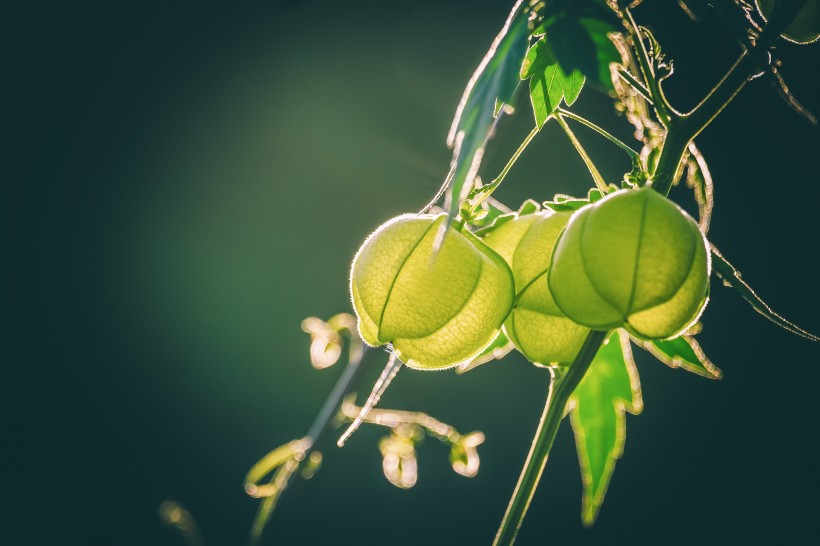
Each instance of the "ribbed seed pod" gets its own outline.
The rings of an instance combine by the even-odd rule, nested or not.
[[[711,262],[707,244],[695,221],[682,209],[649,187],[636,190],[621,190],[576,212],[559,239],[554,251],[548,279],[550,288],[557,304],[565,314],[579,324],[598,330],[623,327],[636,336],[645,339],[662,339],[677,336],[697,319],[706,303]]]
[[[571,216],[570,212],[551,212],[547,211],[517,217],[501,225],[486,235],[484,241],[506,259],[513,272],[516,290],[516,298],[510,315],[504,325],[505,333],[519,351],[532,362],[543,364],[568,364],[573,361],[585,339],[589,330],[566,317],[556,304],[549,289],[547,278],[551,255],[557,239]]]
[[[503,259],[472,235],[449,228],[439,249],[434,248],[440,231],[447,222],[446,215],[424,215],[406,214],[386,222],[367,238],[354,259],[351,271],[351,294],[361,337],[369,345],[378,346],[390,343],[398,356],[408,367],[420,369],[441,369],[457,365],[474,357],[494,340],[512,305],[514,294],[512,274]]]

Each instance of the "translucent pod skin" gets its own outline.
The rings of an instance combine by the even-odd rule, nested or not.
[[[554,251],[548,278],[549,286],[559,308],[576,322],[592,329],[601,330],[622,327],[637,337],[648,340],[676,337],[696,321],[706,304],[711,263],[707,243],[694,220],[678,206],[648,187],[635,190],[621,190],[577,211],[560,237]]]
[[[504,325],[505,333],[519,351],[532,362],[540,364],[568,364],[572,362],[580,349],[588,333],[588,329],[573,322],[558,308],[549,289],[547,278],[552,252],[558,237],[571,217],[571,213],[546,211],[517,217],[499,226],[484,237],[485,242],[507,260],[513,272],[515,282],[516,296],[512,311]]]
[[[391,344],[398,357],[410,368],[434,370],[448,368],[472,359],[494,340],[512,305],[514,294],[512,274],[505,261],[473,235],[449,228],[439,249],[435,249],[440,231],[447,223],[447,215],[425,215],[407,214],[395,218],[382,225],[366,239],[353,261],[350,286],[353,305],[358,318],[358,330],[363,340],[371,346]]]

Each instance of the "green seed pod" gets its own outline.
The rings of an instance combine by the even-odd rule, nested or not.
[[[350,286],[354,308],[358,318],[358,329],[363,340],[374,347],[390,343],[398,357],[409,367],[420,369],[444,369],[470,360],[494,340],[512,305],[514,294],[512,274],[504,260],[469,232],[461,233],[450,227],[439,249],[434,249],[441,230],[447,221],[446,215],[424,215],[406,214],[385,223],[366,239],[353,261]]]
[[[510,315],[503,326],[506,335],[523,355],[533,362],[541,364],[559,363],[568,364],[574,360],[588,333],[588,329],[573,322],[558,308],[549,289],[547,278],[551,255],[557,239],[571,216],[571,212],[542,212],[514,218],[490,232],[483,240],[506,259],[512,270],[516,289],[516,298]]]
[[[691,325],[699,316],[706,303],[711,262],[706,240],[691,217],[675,204],[648,187],[637,190],[621,190],[576,212],[559,239],[554,251],[548,278],[549,286],[557,304],[564,313],[578,323],[598,331],[622,326],[635,336],[648,340],[674,337]]]

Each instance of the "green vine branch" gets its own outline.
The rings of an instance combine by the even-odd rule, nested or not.
[[[380,352],[366,348],[350,325],[352,317],[346,313],[332,318],[326,323],[317,319],[303,321],[303,329],[311,334],[311,360],[315,367],[320,368],[333,364],[340,354],[342,339],[340,333],[348,334],[349,354],[347,363],[337,382],[304,437],[290,442],[271,451],[256,463],[248,472],[245,478],[245,492],[252,497],[262,499],[251,528],[251,544],[257,544],[277,504],[295,473],[301,469],[306,479],[312,476],[321,461],[321,454],[314,450],[323,440],[345,397],[356,389],[362,373]]]
[[[627,154],[634,165],[640,165],[640,154],[629,146],[604,129],[583,117],[559,107],[556,111],[559,117],[567,118],[582,124],[596,132],[617,146]]]
[[[638,64],[647,84],[650,100],[654,106],[659,120],[667,129],[678,121],[681,114],[671,107],[664,94],[661,85],[662,79],[657,76],[653,61],[650,57],[644,41],[645,30],[636,23],[629,9],[626,9],[625,14],[631,27]]]
[[[753,47],[745,50],[723,77],[697,106],[688,113],[682,115],[669,127],[653,177],[653,187],[663,195],[667,195],[675,181],[675,174],[690,142],[720,114],[753,75],[759,71],[761,55],[766,55],[779,36],[794,18],[806,1],[781,2]],[[657,83],[652,75],[646,79],[651,91]],[[640,61],[642,44],[637,53]],[[657,100],[657,96],[652,92],[653,99]]]
[[[486,199],[488,199],[503,181],[523,152],[538,133],[540,129],[536,125],[528,134],[510,158],[505,166],[496,178],[490,183],[484,186],[474,188],[467,197],[466,201],[470,206],[470,215],[474,214]]]
[[[596,186],[601,192],[605,194],[607,190],[607,185],[605,180],[588,154],[576,136],[561,115],[553,113],[551,117],[555,119],[558,124],[565,133],[574,147],[581,157],[592,177]]]
[[[590,331],[577,356],[566,372],[559,376],[551,376],[549,389],[545,406],[534,440],[521,474],[492,546],[510,546],[514,543],[538,484],[554,441],[568,401],[573,392],[583,378],[608,333],[603,331]]]

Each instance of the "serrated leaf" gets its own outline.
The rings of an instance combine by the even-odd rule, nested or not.
[[[622,455],[625,439],[625,411],[635,414],[640,413],[643,406],[639,378],[632,356],[627,333],[617,329],[608,338],[604,345],[600,348],[583,379],[570,398],[570,416],[580,463],[583,484],[582,519],[587,527],[594,523],[603,500],[618,458]]]
[[[700,376],[712,379],[721,379],[723,374],[707,357],[693,336],[687,335],[683,335],[670,340],[657,340],[651,341],[633,340],[665,364],[672,368],[680,368]]]
[[[445,208],[451,221],[455,218],[460,203],[472,187],[480,165],[486,143],[490,136],[497,116],[503,109],[500,104],[511,106],[520,80],[519,72],[527,47],[529,32],[527,19],[524,9],[527,3],[519,0],[513,8],[504,26],[468,83],[458,107],[446,143],[454,150],[449,174],[443,188],[446,192]]]
[[[737,291],[752,307],[756,311],[772,322],[790,332],[813,341],[820,341],[819,337],[797,326],[774,311],[763,301],[741,277],[740,273],[727,261],[714,245],[710,243],[713,271],[723,282],[727,286]]]
[[[578,198],[563,194],[555,194],[552,201],[544,201],[543,206],[557,212],[564,211],[575,211],[591,203],[595,203],[605,196],[620,189],[612,183],[606,188],[608,192],[604,193],[595,187],[590,189],[586,198]]]
[[[527,52],[521,71],[522,80],[529,78],[529,85],[530,97],[537,126],[542,128],[549,117],[560,105],[562,100],[569,106],[576,100],[584,83],[584,76],[580,71],[574,70],[567,73],[560,66],[546,38],[541,37]]]
[[[495,360],[500,360],[514,349],[514,346],[503,332],[500,329],[498,335],[493,342],[478,355],[470,361],[462,364],[456,367],[456,373],[460,374],[465,373],[479,366]]]
[[[617,30],[608,20],[590,17],[575,18],[557,18],[546,30],[556,59],[566,74],[576,70],[590,80],[607,90],[613,89],[609,67],[611,63],[621,61],[620,53],[607,35]]]
[[[538,212],[541,208],[537,202],[531,199],[527,199],[520,205],[518,212],[511,212],[507,207],[500,203],[496,202],[496,206],[506,209],[503,213],[495,215],[492,221],[483,226],[474,233],[482,238],[500,226],[507,222],[519,217]]]
[[[540,211],[540,205],[535,201],[531,199],[526,199],[521,205],[517,212],[518,217],[536,213]]]
[[[497,219],[512,212],[506,205],[491,197],[489,197],[484,200],[485,215],[479,219],[475,218],[471,218],[470,225],[473,227],[479,229],[483,229],[494,224]]]

